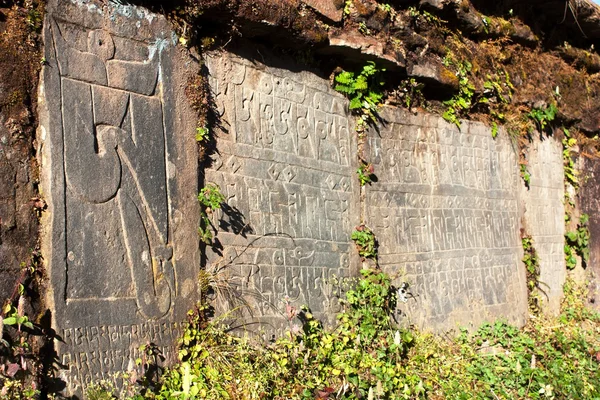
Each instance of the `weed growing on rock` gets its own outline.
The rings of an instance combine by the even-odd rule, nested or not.
[[[380,74],[386,69],[378,69],[374,62],[368,62],[359,73],[344,71],[335,76],[336,81],[335,90],[347,96],[350,100],[349,108],[357,117],[357,124],[356,129],[360,134],[366,128],[366,124],[376,122],[376,115],[378,106],[383,96],[381,89],[384,83],[380,78]]]
[[[573,269],[576,267],[577,263],[576,255],[580,256],[585,267],[589,260],[590,254],[589,242],[590,238],[590,233],[588,225],[589,217],[587,214],[581,214],[576,230],[567,232],[565,236],[565,245],[564,247],[566,264],[568,269]]]
[[[202,188],[198,196],[198,200],[201,206],[201,219],[200,226],[198,229],[201,241],[208,245],[212,244],[213,234],[211,230],[213,227],[210,220],[209,215],[214,211],[221,208],[221,206],[226,200],[223,194],[222,194],[218,185],[211,183]]]
[[[352,233],[351,238],[355,243],[358,250],[360,256],[366,259],[371,259],[375,260],[377,256],[377,244],[375,236],[371,229],[364,225],[359,225]]]
[[[526,269],[526,273],[529,309],[535,315],[539,314],[541,310],[540,297],[541,288],[540,287],[540,267],[537,252],[534,246],[532,237],[529,234],[522,237],[522,244],[524,255],[522,260]]]

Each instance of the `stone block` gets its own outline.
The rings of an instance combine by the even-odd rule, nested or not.
[[[227,199],[226,207],[214,215],[214,225],[220,227],[216,239],[221,249],[207,250],[208,265],[224,271],[228,285],[251,306],[242,310],[238,323],[252,321],[247,330],[268,337],[289,327],[284,315],[286,302],[293,306],[308,305],[316,316],[328,319],[335,315],[340,287],[333,284],[333,277],[347,277],[357,272],[358,258],[349,234],[359,221],[359,191],[356,178],[356,143],[351,120],[347,113],[347,100],[329,88],[328,82],[308,72],[295,73],[248,60],[226,53],[214,53],[206,59],[211,78],[210,83],[224,128],[218,135],[217,150],[212,156],[212,167],[205,172],[207,181],[218,183]],[[223,304],[224,309],[232,309],[237,303]]]
[[[439,117],[425,114],[413,115],[404,110],[385,108],[381,114],[383,122],[379,132],[371,131],[369,138],[370,156],[378,181],[366,189],[367,221],[378,237],[381,267],[395,277],[397,287],[406,282],[412,297],[398,309],[408,322],[422,328],[439,332],[460,326],[473,327],[500,317],[517,324],[523,324],[527,314],[527,296],[519,230],[519,191],[517,157],[507,138],[501,134],[494,140],[489,129],[482,124],[463,121],[461,130]]]
[[[524,209],[523,220],[525,232],[532,236],[540,263],[540,275],[541,289],[545,292],[542,296],[546,312],[557,315],[560,311],[560,305],[563,293],[562,289],[566,278],[566,267],[564,249],[565,240],[564,175],[561,143],[553,137],[542,139],[536,137],[528,149],[527,158],[527,169],[531,176],[530,189],[522,185]]]
[[[176,37],[163,17],[135,7],[89,0],[49,1],[44,26],[45,59],[40,94],[42,151],[40,155],[42,188],[49,206],[43,221],[42,242],[43,256],[48,268],[51,288],[48,299],[54,327],[61,340],[56,341],[59,362],[67,367],[59,372],[66,385],[65,393],[81,396],[88,384],[103,379],[113,380],[115,373],[134,368],[140,345],[152,342],[158,346],[168,362],[175,358],[175,342],[186,312],[197,300],[196,279],[200,263],[196,232],[198,224],[196,144],[192,134],[196,121],[181,89],[194,68],[176,48]]]

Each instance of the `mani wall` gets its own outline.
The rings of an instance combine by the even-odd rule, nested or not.
[[[523,325],[528,312],[521,232],[532,234],[541,262],[541,281],[547,285],[547,309],[557,311],[565,274],[562,152],[554,139],[536,140],[528,161],[532,178],[529,190],[520,179],[517,149],[505,131],[494,139],[488,126],[463,120],[460,129],[437,116],[384,106],[379,123],[370,129],[360,155],[375,166],[376,182],[361,189],[356,176],[359,145],[346,98],[332,90],[330,82],[293,65],[284,68],[268,55],[261,59],[225,51],[209,53],[204,59],[218,122],[216,145],[207,166],[199,166],[194,135],[197,121],[183,92],[188,80],[201,66],[187,55],[164,18],[143,9],[111,3],[103,6],[88,0],[49,1],[43,29],[45,61],[40,86],[39,159],[43,192],[49,207],[43,218],[43,254],[49,273],[48,303],[59,340],[55,343],[68,393],[81,394],[89,383],[132,368],[141,344],[155,342],[169,360],[186,313],[199,299],[197,279],[200,268],[219,272],[229,288],[251,306],[238,312],[236,322],[250,332],[266,338],[285,329],[284,305],[308,305],[316,315],[326,320],[336,316],[343,278],[356,277],[362,264],[350,236],[361,221],[373,229],[379,241],[379,262],[399,286],[408,282],[410,295],[396,312],[403,322],[439,332],[501,318]],[[197,234],[200,211],[196,198],[201,183],[218,183],[227,201],[212,217],[217,232],[214,246],[200,246]],[[224,312],[237,306],[226,298],[219,303]]]

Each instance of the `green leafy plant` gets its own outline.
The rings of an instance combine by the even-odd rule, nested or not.
[[[221,192],[219,186],[213,183],[209,183],[203,188],[201,190],[198,196],[198,200],[201,206],[201,217],[200,226],[198,230],[201,241],[208,245],[212,244],[213,237],[212,226],[209,215],[214,211],[221,208],[221,206],[226,200],[224,196]]]
[[[426,105],[426,100],[424,95],[422,91],[424,87],[424,84],[419,82],[414,78],[409,78],[402,81],[399,86],[398,91],[398,96],[402,98],[404,106],[408,108],[415,106]]]
[[[471,109],[473,102],[473,97],[475,93],[475,88],[469,80],[468,75],[472,68],[471,62],[465,61],[457,64],[457,76],[459,80],[459,92],[450,99],[443,103],[448,107],[442,116],[447,121],[454,124],[460,128],[460,117]],[[451,57],[446,58],[444,63],[448,65],[452,64]]]
[[[523,180],[525,184],[528,189],[530,188],[531,180],[531,174],[528,172],[526,164],[522,163],[520,165],[520,173]]]
[[[349,109],[357,116],[357,124],[356,129],[359,133],[364,131],[366,124],[370,122],[376,122],[376,115],[379,104],[383,96],[381,89],[383,82],[379,76],[386,69],[378,69],[374,62],[368,62],[359,73],[344,71],[335,76],[335,90],[344,94],[350,99]]]
[[[340,301],[341,309],[335,326],[329,328],[320,323],[307,307],[296,308],[286,302],[286,319],[290,320],[289,331],[270,344],[262,344],[227,333],[228,329],[219,318],[209,321],[203,305],[188,314],[188,322],[179,341],[179,363],[166,371],[152,390],[134,399],[289,399],[301,400],[318,399],[538,399],[594,399],[600,397],[600,389],[596,384],[600,379],[600,314],[585,307],[586,289],[569,279],[565,285],[562,312],[558,318],[534,318],[521,330],[502,321],[484,324],[472,334],[462,328],[457,336],[440,336],[398,328],[393,317],[398,291],[389,276],[378,269],[362,269],[360,278]]]
[[[578,189],[579,185],[579,181],[578,172],[576,169],[574,160],[571,156],[574,150],[573,149],[577,144],[577,140],[571,136],[569,130],[563,128],[565,136],[562,141],[563,149],[563,160],[564,168],[565,180],[567,184],[572,186],[574,189]]]
[[[365,22],[360,22],[358,27],[358,31],[363,34],[363,35],[368,36],[372,33],[371,32],[367,26]]]
[[[565,238],[565,245],[564,247],[566,264],[568,269],[574,269],[577,264],[576,254],[581,257],[584,267],[586,266],[589,260],[590,254],[589,242],[590,238],[590,233],[588,225],[589,219],[589,214],[581,214],[577,228],[578,229],[566,233]]]
[[[355,242],[360,256],[366,259],[376,259],[377,255],[377,245],[375,236],[371,229],[364,225],[360,225],[355,228],[351,235],[351,239]]]
[[[197,127],[196,130],[196,135],[195,137],[197,142],[206,142],[209,140],[210,136],[210,130],[206,127]]]
[[[533,121],[540,132],[544,132],[549,125],[556,117],[558,110],[554,103],[550,103],[546,108],[533,108],[527,115],[528,118]]]
[[[372,164],[368,163],[361,162],[361,163],[357,171],[358,178],[361,186],[365,186],[367,184],[371,184],[375,178],[373,166]]]

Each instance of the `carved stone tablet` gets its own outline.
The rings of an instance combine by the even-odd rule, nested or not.
[[[528,171],[531,175],[530,190],[524,189],[523,199],[525,207],[523,219],[526,232],[532,236],[540,263],[540,276],[541,288],[546,295],[542,295],[546,311],[552,314],[558,314],[563,292],[562,288],[566,278],[566,268],[564,248],[565,240],[564,175],[561,143],[552,137],[541,140],[536,137],[528,151]]]
[[[370,156],[379,182],[367,187],[367,219],[380,241],[380,262],[383,268],[396,277],[396,284],[406,281],[413,296],[401,308],[411,323],[427,329],[439,331],[502,317],[516,323],[523,323],[527,312],[527,297],[519,231],[519,181],[516,154],[503,134],[494,140],[488,128],[481,124],[464,122],[460,131],[439,117],[425,114],[414,115],[402,110],[385,108],[382,112],[383,123],[379,132],[369,132]]]
[[[186,310],[196,301],[196,275],[200,262],[196,234],[199,212],[196,199],[196,163],[193,119],[178,88],[182,75],[175,37],[164,18],[134,7],[90,1],[49,1],[44,29],[46,64],[41,87],[42,111],[41,123],[43,187],[50,207],[44,225],[44,257],[50,271],[51,296],[50,301],[56,331],[63,341],[57,343],[59,360],[68,369],[61,372],[69,393],[81,394],[90,381],[113,378],[114,373],[134,368],[140,345],[153,342],[170,358]],[[172,113],[177,107],[179,119]]]
[[[211,87],[221,116],[223,129],[218,135],[218,148],[213,156],[212,167],[206,171],[206,181],[218,183],[227,199],[227,204],[214,220],[219,229],[216,249],[207,249],[208,264],[223,269],[232,276],[227,283],[236,287],[250,303],[250,310],[260,324],[250,326],[251,330],[273,333],[286,323],[283,312],[286,302],[295,306],[306,304],[319,316],[333,315],[336,304],[334,295],[338,288],[331,284],[331,278],[348,276],[352,257],[357,256],[350,238],[351,231],[358,222],[358,189],[355,174],[355,141],[351,122],[346,115],[347,101],[329,88],[328,82],[307,72],[295,73],[270,67],[229,54],[215,54],[207,59],[211,77]]]

